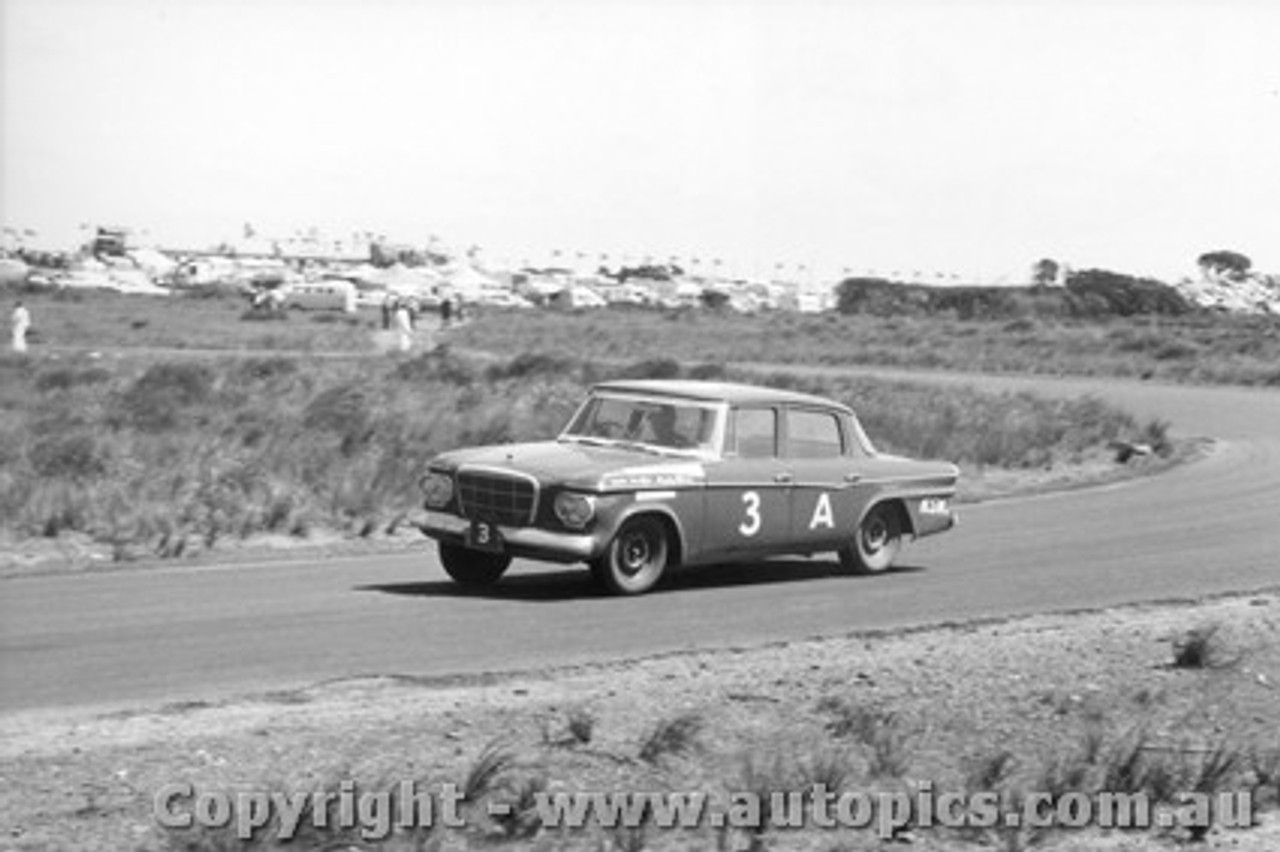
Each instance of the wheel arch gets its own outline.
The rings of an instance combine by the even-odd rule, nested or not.
[[[684,555],[686,550],[683,526],[673,510],[665,506],[653,505],[649,506],[633,506],[619,516],[613,536],[628,522],[634,519],[651,517],[657,519],[663,526],[667,534],[668,544],[671,549],[668,558],[668,566],[677,566],[683,563]]]
[[[859,528],[874,509],[881,506],[886,507],[896,515],[902,533],[916,537],[916,524],[906,503],[906,498],[892,495],[885,495],[871,501],[867,504],[858,520]]]

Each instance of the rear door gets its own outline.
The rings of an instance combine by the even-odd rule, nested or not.
[[[722,458],[706,465],[706,511],[702,543],[707,555],[746,555],[769,552],[784,547],[791,533],[790,497],[792,474],[789,462],[780,457],[781,410],[775,407],[761,406],[730,409]]]
[[[785,409],[782,455],[793,473],[791,505],[791,537],[794,542],[805,545],[837,546],[847,542],[853,534],[865,503],[865,488],[859,484],[858,447],[844,416],[838,411],[797,406]]]

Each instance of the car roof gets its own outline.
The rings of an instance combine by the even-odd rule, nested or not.
[[[779,403],[812,406],[849,411],[847,406],[829,399],[813,395],[763,386],[732,382],[695,380],[674,380],[614,380],[597,384],[593,390],[667,396],[700,401],[727,402],[731,404],[775,404]]]

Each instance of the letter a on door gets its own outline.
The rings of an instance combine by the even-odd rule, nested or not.
[[[830,529],[834,529],[834,522],[832,509],[828,494],[822,493],[819,498],[809,525],[809,530],[813,530],[820,526],[824,526]]]

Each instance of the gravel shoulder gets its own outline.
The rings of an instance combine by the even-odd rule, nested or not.
[[[14,849],[142,850],[272,848],[235,844],[224,831],[165,834],[152,818],[154,792],[167,783],[190,782],[197,791],[316,790],[352,778],[362,790],[385,788],[410,778],[426,787],[473,777],[486,752],[503,757],[476,802],[534,789],[705,791],[792,789],[819,776],[852,791],[995,789],[1008,796],[1041,789],[1094,744],[1091,771],[1111,770],[1129,756],[1172,771],[1183,786],[1203,777],[1207,754],[1232,757],[1215,790],[1252,790],[1260,824],[1252,829],[1212,829],[1199,847],[1259,852],[1280,848],[1276,816],[1280,753],[1280,588],[1253,594],[845,636],[570,667],[452,679],[373,678],[317,684],[302,690],[239,696],[216,704],[183,704],[112,713],[23,713],[0,718],[0,845]],[[480,815],[467,828],[437,828],[427,848],[646,848],[877,849],[885,846],[870,830],[771,829],[758,836],[706,828],[621,834],[597,827],[563,833]],[[939,850],[1004,848],[1155,850],[1182,848],[1189,836],[1175,831],[934,829],[903,832],[888,848]],[[293,848],[417,848],[406,835],[364,847],[345,835],[321,831]],[[1194,665],[1174,663],[1196,635],[1208,636]]]

